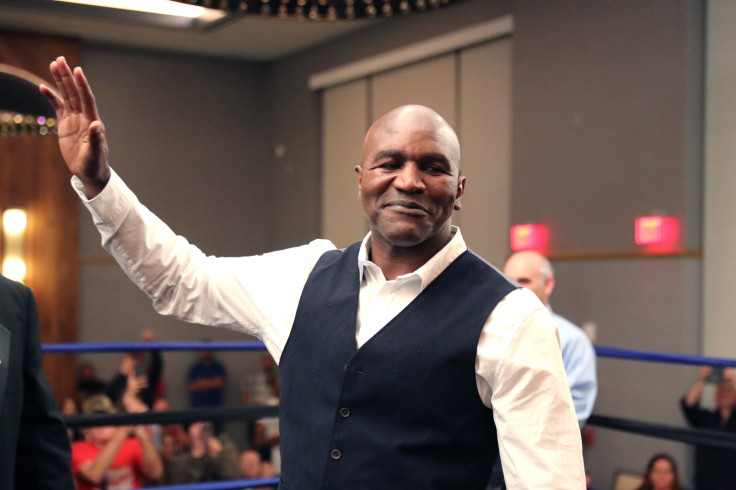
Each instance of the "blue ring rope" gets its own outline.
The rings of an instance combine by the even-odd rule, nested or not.
[[[678,354],[648,351],[637,351],[633,350],[602,346],[596,346],[595,350],[598,356],[625,359],[653,362],[674,363],[680,364],[699,365],[730,367],[736,367],[736,360],[732,359],[682,354]]]
[[[143,351],[157,350],[164,351],[190,351],[207,350],[220,351],[231,350],[260,351],[265,350],[265,346],[262,342],[256,341],[226,342],[130,342],[108,343],[66,343],[46,344],[42,345],[42,353],[93,353]],[[653,362],[730,367],[736,367],[736,360],[724,358],[650,351],[641,351],[596,345],[595,350],[598,356],[605,357]]]
[[[86,353],[115,352],[148,351],[152,350],[169,351],[180,350],[184,351],[215,350],[219,351],[230,350],[260,351],[265,349],[263,342],[255,341],[227,342],[193,342],[129,342],[107,343],[66,343],[42,344],[42,353]]]

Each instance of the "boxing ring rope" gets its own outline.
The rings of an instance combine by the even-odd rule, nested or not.
[[[104,425],[135,425],[185,423],[206,420],[249,420],[264,417],[278,416],[278,406],[251,405],[247,406],[121,414],[76,415],[63,417],[68,427],[77,428]],[[146,351],[197,351],[201,350],[224,351],[264,351],[266,346],[261,342],[255,341],[233,342],[201,342],[137,342],[105,343],[63,343],[42,345],[42,352],[46,354],[61,353],[65,354]],[[710,430],[684,428],[618,418],[594,413],[588,420],[588,425],[691,444],[695,444],[736,450],[736,435]],[[736,359],[626,349],[604,346],[595,346],[596,355],[603,357],[649,362],[727,367],[736,367]],[[275,487],[279,481],[278,477],[265,479],[239,480],[198,484],[161,486],[152,488],[167,490],[224,490],[263,487]]]
[[[64,353],[68,354],[85,353],[125,352],[159,350],[164,351],[196,351],[201,350],[224,351],[228,350],[261,351],[265,350],[265,345],[258,341],[226,342],[193,341],[189,342],[129,342],[107,343],[66,343],[42,344],[42,353]],[[709,357],[694,355],[634,350],[604,346],[595,346],[596,354],[600,357],[606,357],[653,362],[731,367],[736,367],[736,359]]]
[[[227,342],[194,341],[190,342],[131,342],[109,343],[68,343],[42,344],[42,353],[66,353],[70,354],[87,353],[125,352],[158,350],[163,351],[197,351],[202,350],[223,351],[228,350],[261,351],[266,349],[264,343],[257,341]]]

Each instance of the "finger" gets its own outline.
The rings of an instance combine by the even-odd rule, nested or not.
[[[57,117],[61,117],[63,110],[63,102],[56,92],[44,84],[40,84],[39,89],[42,95],[50,102],[57,114]]]
[[[79,95],[79,89],[74,79],[71,69],[64,58],[62,57],[57,59],[57,65],[59,68],[59,72],[61,81],[67,96],[66,101],[73,112],[81,112],[81,103]]]
[[[99,120],[95,120],[90,124],[89,129],[89,133],[90,143],[91,147],[95,149],[96,153],[101,155],[104,151],[105,131],[104,124]]]
[[[92,121],[99,120],[99,116],[94,95],[81,67],[76,67],[73,73],[76,83],[79,89],[80,100],[83,113],[88,120]]]
[[[67,93],[63,82],[61,73],[62,69],[61,67],[63,59],[63,57],[61,57],[51,63],[49,68],[56,85],[57,90],[62,100],[65,109],[67,108],[69,97]],[[66,64],[64,61],[64,65]]]

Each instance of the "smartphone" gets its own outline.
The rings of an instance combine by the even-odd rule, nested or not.
[[[708,376],[705,381],[712,384],[721,384],[724,379],[723,373],[724,375],[724,368],[716,366],[712,368],[712,372]]]

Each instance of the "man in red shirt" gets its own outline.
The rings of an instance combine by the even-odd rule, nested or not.
[[[140,488],[143,476],[154,481],[162,476],[162,463],[145,426],[127,427],[102,426],[85,429],[85,441],[75,442],[72,446],[71,466],[78,490]],[[83,410],[84,414],[103,413],[114,413],[115,410],[109,398],[104,395],[95,395],[84,401]]]

